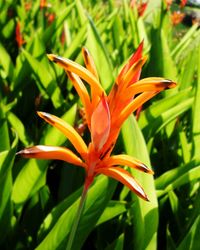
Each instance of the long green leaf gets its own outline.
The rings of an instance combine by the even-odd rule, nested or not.
[[[198,250],[199,248],[199,239],[200,223],[200,216],[198,216],[195,221],[189,232],[187,233],[185,237],[181,242],[177,248],[177,250],[187,250],[189,249],[194,250]]]
[[[61,91],[59,87],[55,82],[55,81],[52,77],[52,76],[43,64],[30,55],[27,51],[23,50],[23,54],[24,54],[34,73],[36,78],[37,78],[39,83],[41,87],[48,95],[51,99],[55,107],[56,108],[60,107],[63,103],[64,101],[62,96]]]
[[[30,139],[29,139],[24,127],[23,123],[20,120],[14,113],[10,112],[8,114],[8,120],[10,124],[14,129],[18,135],[19,139],[26,147],[29,143],[30,145]]]
[[[14,140],[10,149],[11,150],[1,152],[0,155],[0,187],[1,185],[0,192],[0,232],[2,237],[0,239],[0,243],[2,242],[7,235],[8,231],[11,230],[12,224],[11,219],[13,215],[13,209],[11,200],[12,186],[12,169],[14,161],[17,145],[18,141],[18,137],[16,136]]]
[[[8,126],[7,122],[6,115],[4,112],[4,107],[2,103],[0,101],[0,152],[6,150],[10,148],[10,144],[9,135]]]
[[[164,190],[158,192],[158,196],[161,196],[165,194],[170,191],[180,187],[191,182],[195,180],[195,181],[200,179],[200,166],[198,166],[192,169],[180,176],[166,187]]]
[[[89,190],[87,198],[82,216],[79,224],[78,231],[76,235],[76,239],[72,248],[73,249],[80,249],[84,242],[88,234],[89,234],[96,223],[99,217],[102,213],[111,197],[115,188],[116,182],[111,181],[106,177],[101,176]],[[66,246],[67,240],[72,227],[72,224],[75,217],[77,209],[78,209],[79,199],[72,205],[62,214],[53,228],[43,241],[40,244],[35,250],[47,249],[45,250],[64,249]]]
[[[200,147],[200,117],[199,113],[200,101],[200,48],[199,46],[198,55],[198,80],[196,84],[195,97],[194,103],[193,106],[193,122],[192,126],[193,140],[193,156],[196,157],[200,157],[199,149]]]
[[[125,212],[126,210],[126,203],[121,201],[117,201],[111,200],[108,204],[106,208],[97,222],[96,226],[97,226],[107,221],[112,219],[117,216]]]
[[[38,232],[38,241],[41,242],[47,235],[54,226],[58,220],[61,215],[76,201],[81,194],[81,188],[78,189],[78,190],[65,199],[55,207],[52,210],[46,217],[41,225],[41,226]]]
[[[44,42],[45,45],[50,39],[54,39],[56,35],[56,33],[55,31],[62,25],[66,18],[71,12],[73,7],[74,7],[74,3],[71,4],[66,7],[60,14],[56,21],[51,24],[46,30],[41,30],[42,35],[42,39]]]
[[[113,82],[113,78],[112,71],[113,73],[112,65],[110,61],[109,56],[97,30],[91,18],[89,16],[89,23],[88,27],[87,36],[86,46],[90,52],[94,59],[95,64],[97,68],[98,73],[100,77],[100,80],[102,84],[105,89],[109,89],[111,85]]]
[[[131,169],[131,173],[133,174],[143,187],[149,198],[151,202],[146,202],[139,198],[134,197],[135,205],[132,212],[134,217],[133,224],[133,243],[134,249],[156,249],[156,243],[158,220],[158,207],[153,177],[149,175],[135,171]],[[142,134],[134,117],[130,116],[124,124],[122,128],[122,136],[124,141],[125,149],[128,154],[133,156],[137,158],[143,162],[148,166],[150,166],[150,162],[145,142]]]
[[[123,250],[124,248],[124,234],[121,234],[116,240],[107,247],[106,248],[105,250],[114,250],[112,249],[119,250]]]
[[[13,63],[9,54],[0,42],[0,71],[0,72],[3,77],[4,78],[8,77],[8,78],[10,81],[11,82],[13,78],[14,72],[14,67]]]
[[[182,175],[183,175],[192,169],[200,165],[200,160],[195,159],[187,164],[173,169],[166,172],[157,178],[155,182],[156,184],[156,188],[157,190],[161,190],[166,189],[166,187],[172,183],[179,177]]]

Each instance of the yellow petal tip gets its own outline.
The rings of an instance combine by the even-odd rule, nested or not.
[[[57,56],[53,54],[47,54],[48,59],[51,61],[56,62],[56,60]]]

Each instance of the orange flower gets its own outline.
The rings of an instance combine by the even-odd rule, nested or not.
[[[19,48],[26,42],[23,37],[21,32],[21,28],[20,23],[18,20],[15,30],[15,37],[17,44]]]
[[[144,2],[141,0],[140,1],[132,0],[130,3],[130,7],[133,8],[136,6],[137,10],[139,16],[143,16],[144,13],[148,5],[148,0],[145,2]]]
[[[182,8],[187,4],[187,0],[181,0],[180,4],[180,8]]]
[[[173,2],[173,0],[165,0],[165,2],[167,6],[167,10],[169,10]]]
[[[176,11],[172,13],[171,18],[172,23],[174,26],[177,25],[182,22],[185,16],[185,14],[180,12],[181,11]]]
[[[40,9],[46,8],[50,8],[52,6],[49,2],[48,4],[46,0],[40,0]]]
[[[50,159],[57,159],[65,161],[84,168],[86,172],[85,187],[88,188],[96,175],[101,174],[111,177],[119,181],[128,187],[132,191],[145,200],[149,200],[143,189],[129,172],[118,166],[125,165],[153,175],[153,171],[149,169],[140,161],[130,156],[124,154],[111,156],[112,150],[115,144],[120,131],[121,126],[128,116],[144,103],[162,90],[175,87],[177,85],[172,81],[161,78],[152,77],[139,80],[141,69],[147,58],[142,56],[143,41],[139,46],[135,54],[130,58],[128,62],[123,68],[117,78],[111,91],[108,96],[100,84],[96,69],[92,58],[86,48],[82,50],[86,68],[70,60],[52,54],[48,55],[49,59],[64,68],[81,99],[85,112],[86,122],[91,134],[91,140],[88,147],[76,130],[71,126],[56,116],[43,112],[38,112],[38,115],[48,123],[60,130],[69,140],[72,143],[78,154],[73,153],[72,151],[64,147],[46,146],[34,146],[23,150],[17,153],[27,158]],[[81,79],[88,83],[91,89],[91,96],[88,91]]]

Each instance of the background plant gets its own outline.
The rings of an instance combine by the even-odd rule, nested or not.
[[[160,1],[150,1],[144,13],[140,17],[136,4],[130,7],[130,1],[51,1],[0,1],[0,152],[0,231],[1,235],[0,244],[3,249],[63,249],[72,224],[72,219],[77,206],[85,174],[81,170],[57,161],[52,162],[20,159],[14,155],[16,151],[35,144],[56,145],[69,145],[63,136],[55,129],[41,122],[35,114],[35,110],[43,110],[56,115],[79,128],[83,122],[79,113],[80,103],[76,93],[63,71],[49,62],[45,54],[52,52],[82,63],[81,47],[86,46],[94,58],[103,87],[108,91],[121,67],[143,39],[148,60],[141,77],[156,76],[163,76],[178,82],[178,87],[161,94],[143,107],[137,122],[133,116],[128,119],[123,128],[115,150],[117,152],[125,152],[136,157],[154,169],[155,174],[154,178],[136,172],[132,172],[143,186],[151,201],[147,203],[139,199],[126,188],[104,177],[97,178],[89,193],[74,248],[123,249],[198,249],[199,213],[199,175],[199,136],[200,130],[199,114],[200,56],[198,23],[186,28],[182,23],[174,27],[170,16],[178,7],[174,3],[171,7]],[[87,136],[86,130],[83,136]]]

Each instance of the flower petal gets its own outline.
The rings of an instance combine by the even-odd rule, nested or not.
[[[83,59],[84,57],[84,62],[86,66],[86,67],[96,78],[99,83],[99,79],[95,64],[93,59],[88,50],[84,47],[82,49]],[[95,108],[98,103],[100,99],[100,97],[98,93],[98,89],[93,85],[91,85],[91,91],[92,107]]]
[[[94,88],[95,88],[98,95],[98,96],[102,96],[103,92],[105,95],[105,91],[104,90],[97,79],[96,78],[91,72],[82,66],[68,59],[57,56],[53,54],[49,54],[47,55],[50,60],[56,63],[60,66],[64,68],[66,71],[75,73],[76,74],[79,76]]]
[[[30,147],[20,151],[16,154],[25,157],[23,158],[28,158],[47,159],[62,160],[72,164],[84,167],[86,167],[85,163],[77,156],[70,150],[66,148],[62,147],[54,146],[48,146],[38,145],[36,146]]]
[[[71,72],[67,72],[68,76],[72,82],[81,100],[86,112],[86,117],[88,122],[90,121],[91,113],[91,106],[90,97],[86,88],[84,84],[79,77],[75,74]]]
[[[139,74],[141,71],[142,66],[144,65],[147,59],[147,57],[144,57],[142,58],[137,61],[128,69],[127,73],[123,75],[121,80],[122,81],[122,85],[123,89],[131,83],[135,83],[133,82],[138,81],[140,74]],[[118,84],[120,85],[121,82]]]
[[[91,119],[91,131],[92,141],[94,146],[97,151],[101,150],[103,146],[106,142],[109,136],[110,130],[110,113],[107,101],[104,95],[102,97],[99,103],[93,113]]]
[[[127,105],[116,118],[115,122],[115,126],[121,127],[122,123],[127,119],[129,115],[142,105],[153,97],[160,92],[152,91],[150,92],[145,92],[141,94],[138,96]]]
[[[84,57],[84,62],[86,67],[97,79],[99,82],[99,79],[96,67],[94,61],[87,48],[85,47],[82,48],[83,59]]]
[[[150,169],[147,166],[137,159],[131,156],[123,154],[119,155],[114,155],[108,158],[103,161],[103,165],[106,166],[111,167],[109,166],[120,165],[124,166],[126,165],[132,168],[134,168],[146,173],[153,174],[154,172]]]
[[[116,83],[119,84],[124,75],[127,73],[131,66],[139,60],[140,60],[142,56],[143,44],[144,42],[142,41],[138,47],[136,51],[131,57],[128,62],[123,68],[119,74],[116,80]]]
[[[161,91],[165,89],[167,89],[174,88],[176,85],[176,83],[170,80],[158,77],[148,77],[150,78],[145,78],[139,81],[132,85],[127,88],[125,93],[124,94],[126,97],[127,98],[133,97],[135,95],[142,92],[153,91]]]
[[[75,148],[83,158],[84,160],[86,156],[88,152],[87,146],[81,137],[72,126],[71,126],[67,123],[61,119],[55,116],[45,112],[37,112],[38,115],[47,122],[53,126],[57,128],[68,138]]]
[[[140,197],[145,200],[148,201],[148,198],[143,189],[138,183],[132,176],[129,172],[121,168],[117,167],[107,167],[105,168],[100,168],[96,170],[96,173],[101,173],[105,175],[113,178],[117,180],[128,187],[129,189],[135,193]]]

